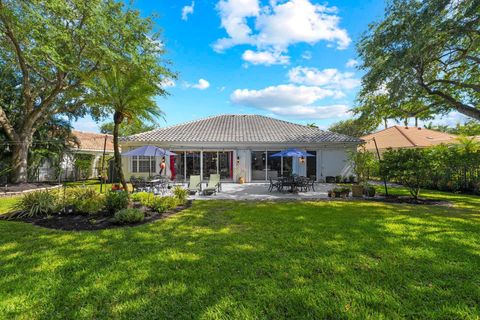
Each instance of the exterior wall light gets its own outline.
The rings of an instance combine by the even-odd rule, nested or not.
[[[304,164],[305,163],[305,159],[304,156],[301,156],[299,160],[301,164]]]

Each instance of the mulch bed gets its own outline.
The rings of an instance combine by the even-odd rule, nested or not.
[[[10,221],[18,221],[28,223],[46,228],[70,231],[78,231],[99,230],[124,227],[131,227],[153,222],[157,220],[164,219],[170,216],[188,208],[192,206],[192,201],[188,201],[185,205],[180,206],[168,211],[161,213],[150,211],[145,211],[145,219],[141,222],[130,224],[123,224],[119,225],[114,223],[112,215],[106,213],[102,213],[94,215],[86,215],[74,214],[58,215],[47,217],[24,218],[20,219],[13,219]],[[0,219],[9,219],[5,216],[0,216]]]
[[[451,202],[443,200],[431,199],[419,198],[416,200],[410,197],[406,196],[378,196],[376,197],[364,197],[363,200],[367,200],[388,203],[407,204],[426,205],[447,206],[451,206],[452,204]]]

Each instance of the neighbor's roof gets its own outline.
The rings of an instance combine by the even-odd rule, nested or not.
[[[87,132],[72,130],[72,133],[76,138],[79,144],[80,145],[74,147],[75,150],[80,151],[99,151],[103,152],[105,140],[105,136],[107,136],[106,147],[106,152],[113,152],[113,136],[108,134],[102,134]]]
[[[208,142],[241,143],[330,143],[342,142],[361,143],[359,139],[306,126],[259,115],[220,115],[146,132],[130,136],[123,139],[125,141],[148,142]]]
[[[442,132],[418,127],[398,126],[392,126],[392,127],[361,137],[361,139],[366,141],[365,145],[367,150],[375,150],[375,145],[372,138],[375,138],[379,149],[396,148],[412,148],[419,147],[419,148],[432,146],[440,144],[454,143],[459,136]]]

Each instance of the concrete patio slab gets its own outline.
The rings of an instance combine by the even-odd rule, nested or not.
[[[287,192],[279,192],[275,190],[271,192],[268,191],[269,183],[247,183],[243,184],[233,183],[222,183],[222,190],[214,195],[206,196],[199,194],[189,197],[189,199],[196,200],[287,200],[307,200],[324,199],[328,198],[328,190],[336,187],[337,185],[321,183],[315,184],[315,191],[303,192],[299,192],[298,194]]]

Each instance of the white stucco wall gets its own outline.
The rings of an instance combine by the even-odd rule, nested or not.
[[[304,151],[313,150],[317,151],[316,166],[317,180],[324,181],[326,176],[334,176],[338,175],[347,176],[351,173],[348,158],[348,151],[357,149],[355,145],[317,146],[306,147],[294,146],[263,146],[247,147],[216,145],[208,145],[200,147],[196,145],[167,145],[158,144],[158,146],[168,150],[187,150],[198,151],[202,149],[206,151],[213,150],[218,150],[233,151],[233,180],[237,183],[240,176],[243,176],[247,182],[250,182],[252,177],[251,168],[251,150],[283,150],[289,148],[296,148]],[[304,176],[307,171],[307,158],[302,164],[298,157],[292,158],[292,165],[293,173]],[[149,173],[132,173],[131,166],[131,159],[123,156],[122,160],[125,177],[129,179],[131,175],[148,177]],[[166,163],[167,177],[171,177],[170,162],[167,156]],[[155,171],[151,175],[158,174],[161,157],[157,157]],[[141,146],[141,144],[122,146],[124,150],[129,150]]]

